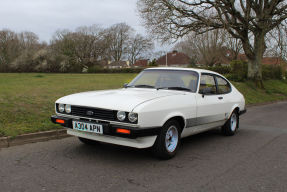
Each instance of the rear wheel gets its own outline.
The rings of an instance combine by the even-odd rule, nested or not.
[[[77,138],[83,143],[89,145],[93,145],[98,144],[98,142],[93,140],[88,139],[80,137]]]
[[[161,130],[153,147],[153,149],[154,155],[162,159],[169,159],[175,156],[180,144],[180,127],[179,123],[175,120],[171,120],[164,124],[164,125]]]
[[[239,116],[237,112],[238,111],[233,111],[230,117],[223,127],[222,126],[222,131],[223,135],[230,136],[234,135],[238,129],[239,125]]]

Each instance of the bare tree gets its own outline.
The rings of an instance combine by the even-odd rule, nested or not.
[[[182,37],[191,32],[202,33],[216,29],[225,29],[235,38],[240,39],[244,50],[249,62],[248,67],[248,78],[255,80],[258,87],[263,87],[262,78],[262,58],[266,48],[265,38],[267,33],[284,21],[287,17],[287,5],[286,0],[192,0],[139,0],[138,7],[147,27],[157,38],[161,38],[163,40]]]
[[[285,25],[279,25],[268,34],[267,39],[268,46],[266,55],[272,56],[279,57],[282,59],[287,59],[287,26]]]
[[[0,32],[0,71],[5,72],[9,71],[10,66],[9,65],[20,53],[20,48],[18,38],[16,33],[12,31],[8,30],[3,30],[1,31]]]
[[[229,33],[224,30],[224,34],[226,37],[224,45],[226,46],[227,50],[231,51],[230,59],[233,60],[237,60],[240,53],[242,53],[243,49],[242,42],[237,38],[233,38]]]
[[[223,30],[216,30],[207,32],[203,34],[197,34],[193,32],[189,34],[180,42],[176,44],[175,49],[185,53],[191,58],[194,62],[209,66],[212,66],[216,64],[225,64],[230,61],[237,58],[240,51],[240,43]]]
[[[71,32],[67,30],[57,31],[55,35],[51,44],[52,48],[55,50],[55,54],[59,53],[65,56],[68,60],[69,65],[71,69],[75,71],[81,71],[85,68],[89,68],[90,67],[98,64],[104,58],[108,48],[109,48],[105,43],[105,37],[104,30],[97,25],[89,27],[82,27],[78,28],[75,32]]]
[[[146,38],[139,34],[134,35],[136,36],[130,38],[128,42],[128,43],[127,51],[128,59],[131,65],[132,65],[145,54],[152,49],[153,49],[153,43],[151,40],[151,39]]]
[[[109,47],[110,53],[114,61],[120,61],[125,53],[126,53],[129,38],[133,30],[130,26],[124,23],[118,23],[120,24],[116,24],[107,29],[106,30],[106,40],[108,45],[109,43]]]

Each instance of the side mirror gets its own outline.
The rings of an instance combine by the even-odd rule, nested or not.
[[[199,91],[200,95],[201,93],[203,98],[204,98],[204,96],[212,93],[212,88],[208,87],[206,87]]]
[[[123,87],[126,88],[128,87],[128,83],[124,83]]]

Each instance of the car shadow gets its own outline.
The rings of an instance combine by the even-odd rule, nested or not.
[[[136,161],[155,161],[160,159],[155,157],[152,153],[152,149],[150,148],[144,149],[140,149],[103,143],[98,143],[91,145],[84,144],[76,139],[76,144],[69,148],[69,150],[65,152],[68,153],[73,154],[73,156],[79,156],[97,160],[105,160],[114,161],[112,160],[121,161],[126,161],[126,160],[135,162]],[[206,132],[187,137],[182,139],[181,144],[179,151],[180,157],[186,153],[191,153],[194,147],[192,146],[198,146],[198,145],[202,146],[210,144],[212,142],[216,142],[213,140],[219,140],[223,137],[219,130],[211,130]]]

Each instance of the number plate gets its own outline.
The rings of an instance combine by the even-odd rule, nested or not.
[[[73,121],[73,129],[81,131],[90,132],[99,134],[103,134],[103,125],[99,124],[89,123],[77,121]]]

